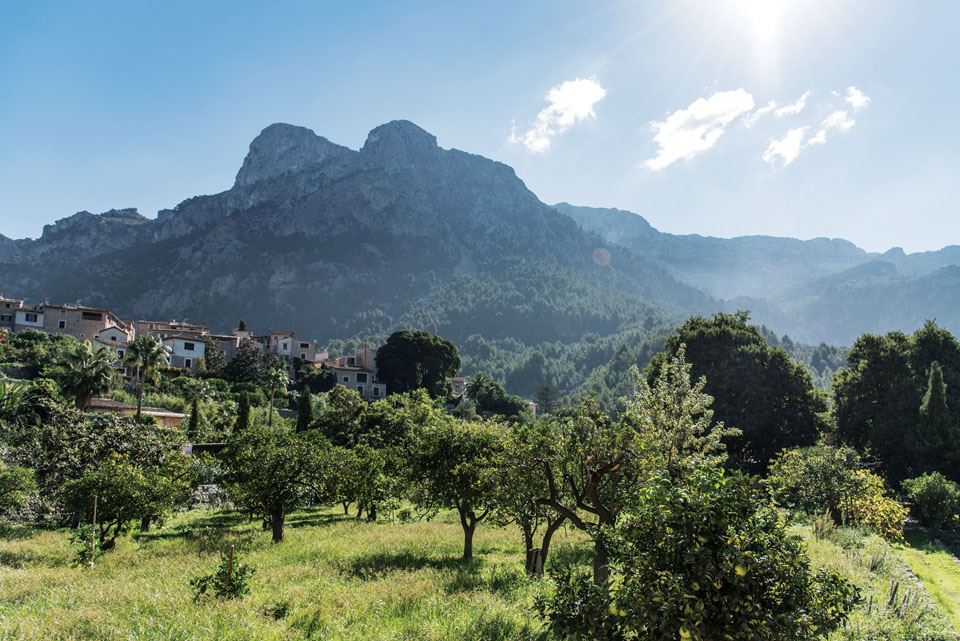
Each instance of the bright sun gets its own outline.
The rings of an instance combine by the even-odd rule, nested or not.
[[[786,0],[733,0],[736,8],[751,27],[755,38],[767,44],[776,39],[786,4]]]

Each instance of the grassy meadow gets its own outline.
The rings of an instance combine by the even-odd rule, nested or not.
[[[412,640],[423,641],[545,638],[532,607],[535,594],[550,587],[524,577],[521,539],[516,528],[479,527],[476,536],[476,560],[468,564],[461,562],[461,527],[450,514],[433,521],[362,523],[331,510],[301,512],[291,516],[284,543],[275,546],[259,524],[235,513],[198,511],[181,514],[150,533],[125,538],[92,569],[76,567],[68,532],[12,527],[0,533],[0,640],[178,641],[183,640]],[[836,567],[862,587],[864,598],[846,629],[836,631],[830,639],[913,640],[955,639],[948,618],[907,573],[903,559],[925,559],[931,553],[922,548],[894,547],[875,537],[841,529],[824,539],[813,538],[809,527],[796,526],[793,531],[805,539],[814,565]],[[194,603],[189,580],[215,570],[221,550],[236,544],[239,560],[255,567],[250,594],[240,599]],[[559,532],[553,545],[553,561],[587,561],[585,538],[573,530]],[[937,601],[955,599],[955,593],[931,591]]]

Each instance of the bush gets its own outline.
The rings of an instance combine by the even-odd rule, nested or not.
[[[854,490],[843,499],[841,507],[849,523],[866,527],[889,541],[899,542],[903,540],[903,528],[908,512],[906,508],[889,496],[888,488],[881,477],[869,470],[858,470],[853,473]]]
[[[902,539],[903,524],[907,510],[891,497],[881,477],[868,470],[860,469],[860,457],[851,449],[819,445],[813,447],[785,450],[770,464],[768,477],[763,481],[775,502],[783,507],[813,516],[819,516],[827,512],[837,524],[864,526],[888,539],[896,541]]]
[[[200,601],[204,596],[209,594],[220,599],[240,598],[249,593],[249,581],[255,571],[253,568],[238,561],[234,555],[232,546],[231,549],[222,553],[218,568],[214,573],[198,577],[192,580],[190,584],[194,591],[194,601]]]
[[[951,529],[957,526],[958,512],[960,512],[960,486],[948,479],[938,472],[934,472],[915,478],[905,480],[902,485],[905,492],[913,506],[916,515],[920,521],[929,526],[946,529]]]

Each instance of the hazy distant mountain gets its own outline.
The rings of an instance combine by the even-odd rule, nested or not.
[[[126,316],[200,319],[219,329],[229,329],[241,318],[254,328],[291,329],[322,338],[384,332],[401,325],[418,325],[460,340],[472,334],[523,341],[574,340],[587,332],[606,334],[662,313],[677,315],[717,308],[709,296],[676,280],[663,265],[603,240],[537,199],[507,165],[461,151],[440,149],[433,136],[408,121],[395,121],[373,129],[359,152],[339,146],[305,128],[282,124],[269,125],[252,143],[232,188],[219,194],[192,198],[148,221],[133,210],[112,211],[98,216],[83,212],[47,227],[39,240],[0,240],[0,289],[8,294],[107,306]]]
[[[960,247],[909,255],[899,250],[873,255],[846,241],[831,239],[800,240],[759,236],[728,239],[662,233],[631,211],[542,204],[508,166],[476,155],[438,147],[435,137],[408,121],[396,121],[374,128],[359,151],[340,146],[300,126],[272,124],[253,140],[232,188],[219,194],[193,197],[149,220],[130,208],[96,215],[83,211],[45,227],[41,238],[14,240],[0,236],[0,291],[11,295],[107,306],[126,316],[195,319],[225,331],[242,318],[253,327],[292,330],[324,339],[384,333],[400,326],[422,327],[462,341],[472,336],[516,341],[507,346],[520,354],[526,345],[576,341],[587,334],[608,335],[655,320],[726,309],[751,309],[756,321],[805,341],[847,343],[862,331],[912,329],[928,317],[960,332]]]
[[[726,239],[693,235],[676,235],[659,232],[640,215],[623,210],[580,207],[562,203],[555,207],[575,220],[585,230],[594,231],[610,242],[620,244],[636,253],[662,264],[678,279],[722,300],[727,310],[750,309],[755,320],[805,341],[847,344],[865,331],[884,332],[894,329],[912,330],[928,319],[934,319],[955,332],[960,332],[960,246],[949,246],[938,251],[907,254],[897,247],[882,254],[869,253],[844,240],[820,238],[805,241],[764,236],[751,236]]]

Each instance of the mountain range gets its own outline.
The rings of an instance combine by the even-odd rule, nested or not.
[[[340,146],[303,127],[271,124],[254,139],[231,188],[221,193],[190,198],[150,219],[131,209],[78,213],[46,226],[40,238],[13,240],[0,235],[0,290],[9,295],[107,307],[126,317],[191,319],[225,331],[242,319],[253,327],[292,331],[323,339],[382,335],[398,327],[422,327],[461,342],[514,341],[527,345],[579,342],[586,336],[607,336],[627,328],[667,324],[690,314],[749,308],[757,321],[806,341],[846,344],[863,331],[911,330],[930,317],[957,333],[960,326],[960,246],[914,255],[895,249],[882,254],[869,253],[846,241],[831,239],[800,240],[757,236],[728,239],[661,233],[638,214],[620,210],[544,204],[506,164],[438,145],[435,136],[402,119],[373,128],[359,151]]]

